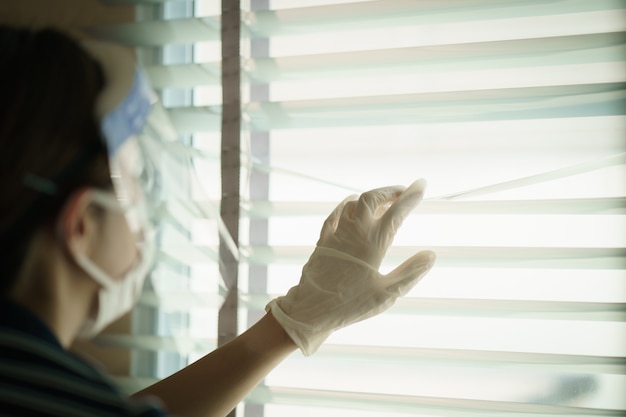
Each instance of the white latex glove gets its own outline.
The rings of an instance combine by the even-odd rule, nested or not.
[[[436,255],[430,251],[423,251],[410,258],[387,275],[380,274],[378,270],[387,250],[404,219],[421,200],[426,182],[420,179],[407,188],[399,186],[386,187],[368,191],[359,197],[352,196],[342,202],[325,221],[316,248],[303,269],[299,284],[291,288],[286,295],[272,300],[266,307],[273,315],[305,355],[312,355],[330,334],[337,329],[380,313],[392,306],[397,298],[406,294],[432,266]]]

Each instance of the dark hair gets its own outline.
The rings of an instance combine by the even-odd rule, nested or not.
[[[104,80],[100,67],[72,38],[55,29],[34,30],[0,27],[0,91],[2,95],[0,102],[0,294],[6,293],[13,285],[19,274],[24,257],[35,232],[42,227],[53,223],[69,195],[79,187],[88,186],[104,188],[111,186],[105,147],[94,112],[95,101],[104,84]]]

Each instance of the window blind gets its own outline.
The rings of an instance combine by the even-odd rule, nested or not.
[[[428,179],[427,196],[402,227],[382,267],[387,271],[418,250],[429,248],[438,253],[437,265],[412,292],[384,314],[335,333],[313,358],[294,354],[253,391],[237,411],[241,416],[332,415],[367,417],[377,416],[568,415],[619,416],[626,411],[626,183],[625,168],[626,4],[622,1],[447,0],[443,1],[272,1],[243,3],[241,39],[242,94],[241,191],[239,294],[239,326],[242,331],[262,314],[265,303],[294,285],[315,243],[324,218],[344,196],[387,184],[407,184],[420,177]],[[216,347],[218,311],[226,290],[220,277],[215,216],[206,203],[220,199],[220,9],[213,1],[138,1],[138,23],[99,29],[98,34],[136,46],[181,138],[179,150],[193,156],[205,192],[190,191],[190,200],[170,203],[164,217],[171,225],[162,237],[160,262],[135,314],[138,330],[134,336],[108,335],[100,343],[129,346],[135,353],[136,372],[126,384],[144,384],[173,371]]]

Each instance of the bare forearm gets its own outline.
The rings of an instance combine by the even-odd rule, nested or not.
[[[139,392],[135,396],[153,395],[159,397],[171,413],[181,417],[211,417],[224,416],[231,410],[280,362],[296,349],[295,345],[272,316],[268,314],[239,337],[171,376]]]

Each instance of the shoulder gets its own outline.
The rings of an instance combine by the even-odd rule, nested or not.
[[[43,416],[133,416],[154,417],[167,415],[159,407],[150,403],[141,403],[132,401],[118,391],[105,376],[89,364],[54,346],[46,343],[31,335],[0,327],[0,409],[3,415],[22,416],[38,415]]]

